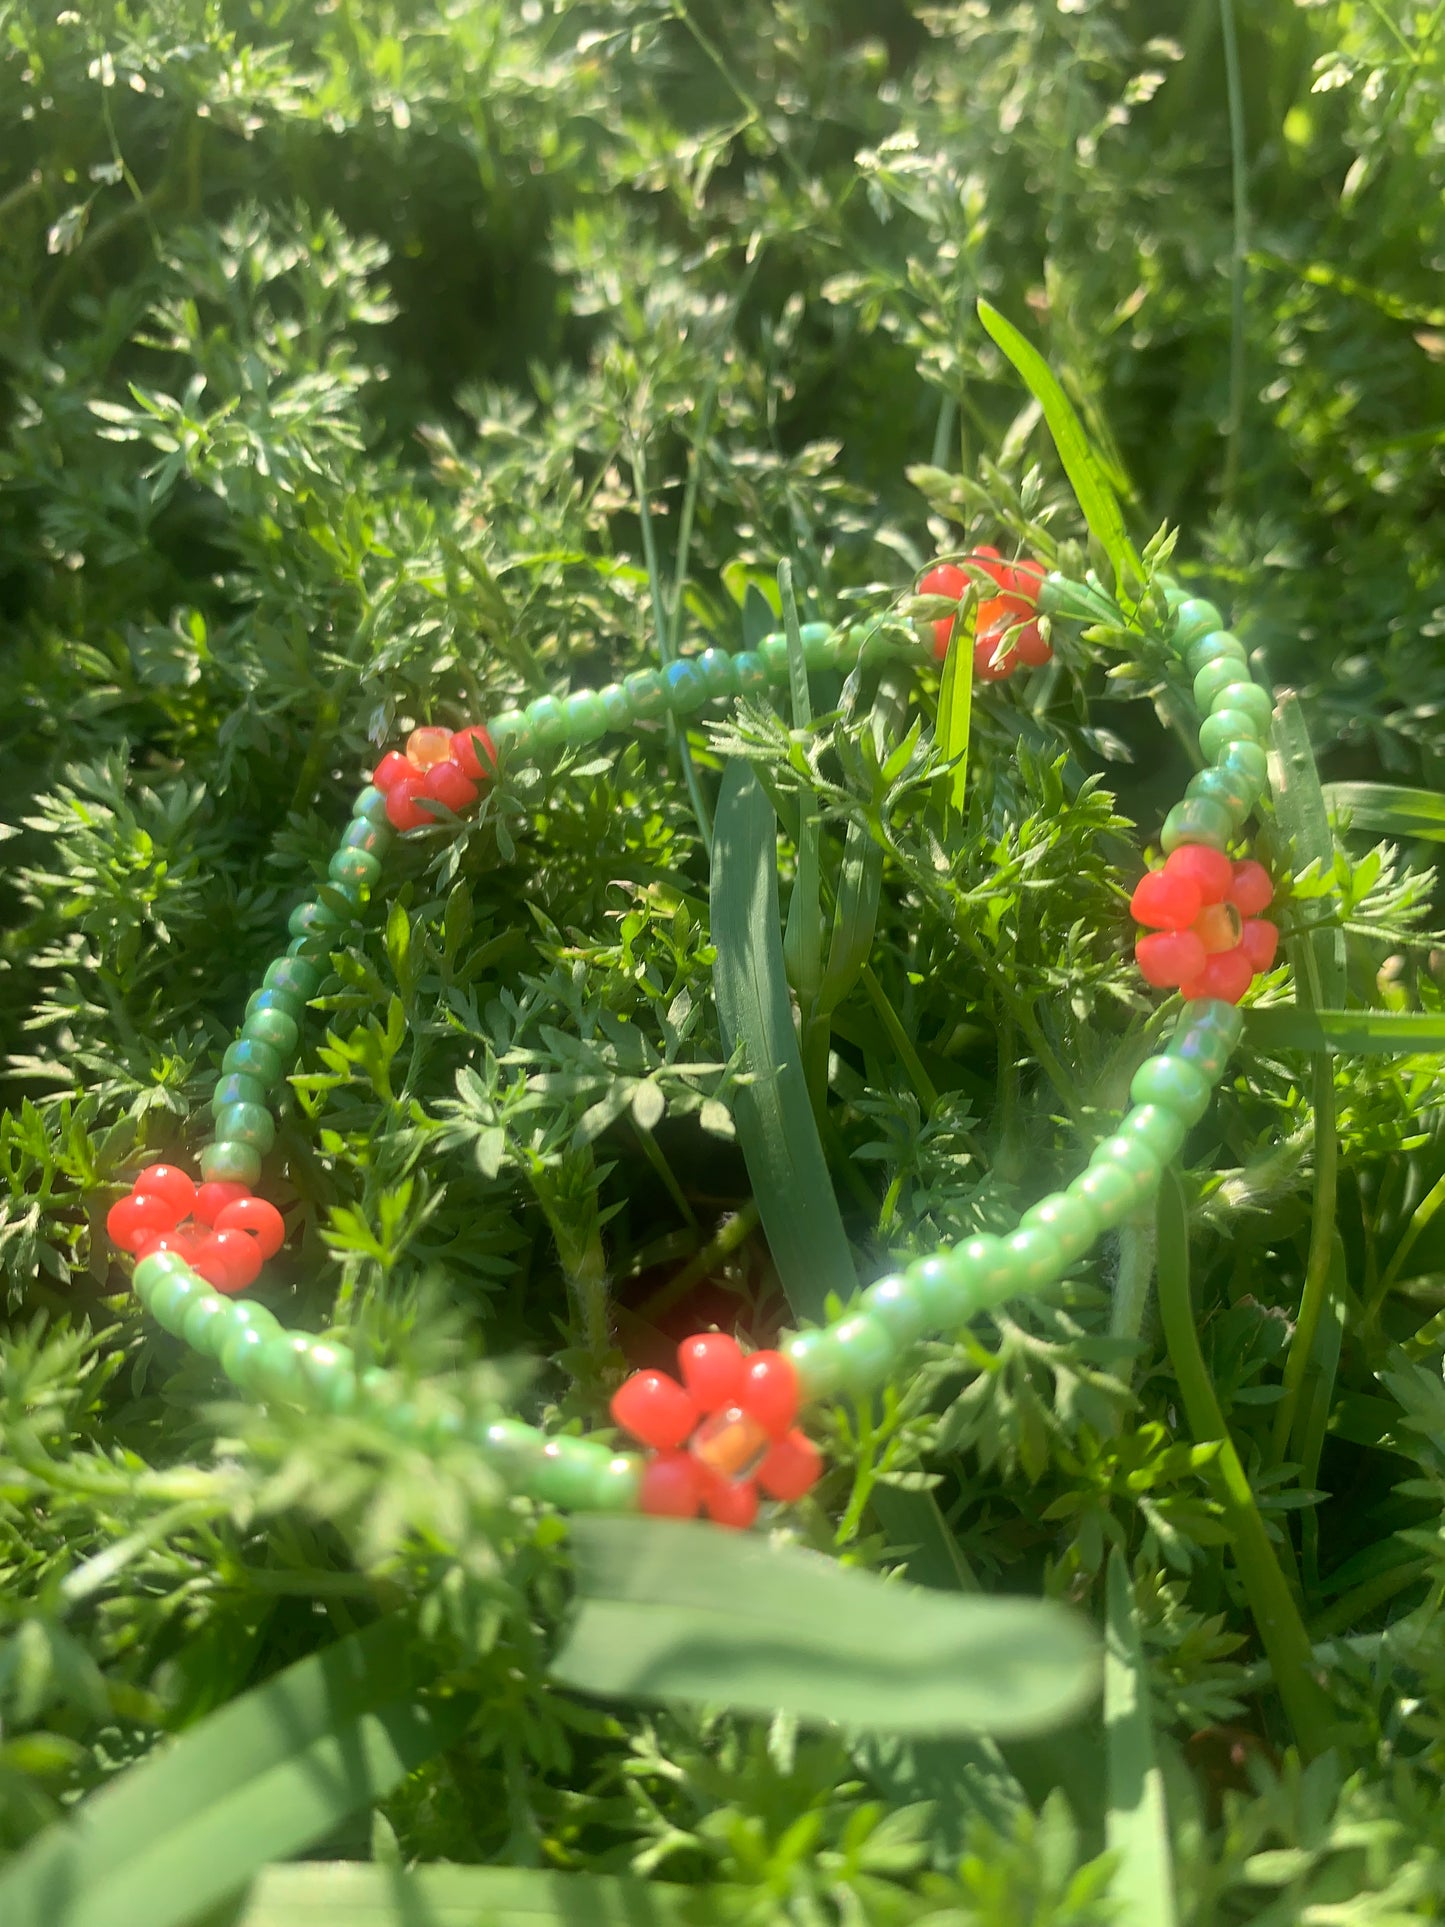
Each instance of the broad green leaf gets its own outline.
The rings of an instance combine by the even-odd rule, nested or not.
[[[1143,562],[1129,538],[1117,497],[1105,469],[1091,447],[1074,408],[1042,356],[1006,318],[982,298],[976,303],[982,324],[1013,365],[1042,409],[1064,468],[1092,534],[1113,567],[1116,589],[1124,603],[1132,603],[1146,578]]]
[[[47,1830],[0,1875],[0,1920],[8,1927],[181,1927],[236,1890],[261,1867],[322,1839],[346,1816],[386,1796],[410,1771],[459,1735],[471,1708],[458,1702],[438,1713],[419,1703],[409,1657],[412,1633],[404,1621],[387,1620],[293,1666],[205,1721],[83,1803],[72,1818]]]
[[[1244,1036],[1252,1047],[1265,1051],[1331,1051],[1368,1056],[1440,1052],[1445,1049],[1445,1014],[1326,1009],[1311,1011],[1296,1005],[1247,1010],[1244,1014]]]
[[[1163,1779],[1155,1754],[1147,1669],[1126,1556],[1116,1546],[1108,1562],[1104,1683],[1104,1712],[1109,1797],[1106,1818],[1106,1845],[1119,1859],[1110,1894],[1119,1927],[1175,1927],[1177,1916]]]
[[[1291,844],[1294,863],[1301,869],[1316,863],[1328,875],[1334,860],[1335,845],[1302,706],[1293,691],[1282,691],[1277,699],[1271,730],[1270,777],[1278,823]],[[1344,934],[1339,929],[1320,929],[1287,940],[1287,949],[1303,1003],[1337,1006],[1345,993],[1346,969]]]
[[[696,1889],[613,1876],[498,1867],[435,1865],[406,1870],[356,1862],[316,1862],[267,1868],[253,1884],[239,1911],[225,1920],[224,1927],[666,1927],[695,1919]]]
[[[1428,790],[1367,782],[1344,782],[1324,785],[1321,791],[1330,810],[1349,815],[1351,829],[1397,837],[1445,841],[1445,796]]]
[[[779,921],[774,812],[755,776],[745,763],[730,764],[719,793],[712,861],[711,930],[716,952],[714,984],[720,1020],[730,1049],[742,1048],[745,1068],[756,1081],[737,1092],[736,1125],[762,1223],[785,1294],[795,1315],[820,1320],[829,1290],[847,1298],[856,1290],[856,1276],[806,1086],[785,975]]]
[[[814,796],[810,790],[800,797],[794,880],[783,941],[788,978],[807,1021],[812,1016],[823,974],[819,812]],[[784,557],[778,567],[778,585],[787,640],[793,727],[805,731],[813,720],[808,675],[793,589],[791,563]]]
[[[579,1517],[572,1522],[580,1610],[552,1671],[563,1684],[607,1696],[723,1705],[766,1716],[782,1710],[802,1719],[905,1733],[1027,1733],[1047,1729],[1084,1704],[1098,1685],[1096,1644],[1086,1624],[1051,1601],[938,1593],[844,1567],[810,1551],[699,1524],[631,1517]]]

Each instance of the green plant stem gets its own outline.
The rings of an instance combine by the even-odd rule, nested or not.
[[[1352,1588],[1316,1619],[1309,1629],[1312,1640],[1318,1643],[1338,1635],[1384,1603],[1428,1576],[1431,1563],[1426,1559],[1409,1560]]]
[[[1119,1266],[1114,1288],[1110,1336],[1137,1346],[1155,1268],[1157,1245],[1157,1230],[1152,1216],[1142,1216],[1125,1222],[1118,1232]],[[1132,1358],[1123,1369],[1126,1384],[1132,1381],[1136,1361]]]
[[[684,1299],[690,1291],[716,1269],[740,1247],[757,1227],[759,1214],[755,1200],[749,1198],[665,1285],[652,1294],[637,1310],[634,1316],[643,1321],[654,1321]]]
[[[1231,247],[1231,331],[1229,409],[1226,431],[1227,440],[1222,495],[1226,510],[1232,505],[1238,480],[1246,376],[1245,339],[1245,275],[1249,236],[1247,165],[1239,53],[1233,0],[1219,0],[1226,81],[1226,94],[1229,125],[1233,207],[1233,231]]]
[[[634,440],[631,449],[645,562],[647,568],[660,659],[665,666],[675,657],[674,641],[668,615],[659,558],[651,514],[645,458],[640,441]],[[685,727],[674,714],[668,714],[666,726],[669,741],[677,750],[684,780],[705,850],[710,861],[713,841],[712,818],[698,780]]]
[[[1272,1545],[1243,1466],[1231,1438],[1200,1348],[1190,1290],[1187,1215],[1182,1190],[1174,1169],[1164,1171],[1158,1202],[1158,1300],[1170,1359],[1196,1444],[1219,1442],[1220,1498],[1250,1608],[1300,1751],[1308,1761],[1331,1745],[1332,1714],[1329,1703],[1315,1675],[1309,1638]]]
[[[1315,1058],[1313,1068],[1313,1104],[1315,1123],[1315,1177],[1309,1250],[1298,1318],[1291,1338],[1283,1376],[1283,1395],[1276,1410],[1271,1443],[1276,1462],[1283,1459],[1289,1450],[1300,1395],[1327,1294],[1336,1212],[1339,1144],[1336,1127],[1332,1056],[1323,1052]]]
[[[930,1116],[938,1101],[938,1091],[926,1072],[915,1048],[890,1000],[869,965],[865,963],[860,969],[860,979],[906,1071],[926,1114]]]
[[[1407,1227],[1395,1249],[1367,1309],[1367,1323],[1373,1323],[1415,1244],[1445,1202],[1445,1176],[1442,1176],[1416,1208]]]

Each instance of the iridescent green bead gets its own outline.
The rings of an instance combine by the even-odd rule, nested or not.
[[[212,1118],[219,1118],[220,1113],[230,1106],[238,1104],[264,1105],[269,1088],[257,1078],[238,1073],[231,1073],[222,1077],[215,1085],[211,1101]]]
[[[623,680],[623,688],[627,691],[633,719],[647,720],[661,716],[667,709],[667,691],[660,674],[655,668],[631,672]]]
[[[925,1286],[921,1284],[924,1266],[943,1266],[938,1257],[920,1261],[916,1269],[921,1285],[915,1285],[914,1276],[888,1276],[869,1286],[862,1296],[860,1310],[884,1328],[900,1348],[906,1348],[922,1337],[930,1328]],[[914,1274],[916,1267],[910,1266],[910,1274]]]
[[[805,660],[810,669],[828,669],[835,665],[837,657],[835,632],[832,625],[824,622],[813,622],[800,625],[800,634]]]
[[[643,1463],[639,1456],[631,1454],[613,1454],[594,1477],[588,1509],[603,1512],[636,1511],[640,1503]]]
[[[275,1140],[275,1122],[269,1110],[261,1103],[239,1102],[227,1105],[217,1116],[215,1122],[219,1138],[232,1143],[251,1146],[263,1156],[272,1148]]]
[[[319,902],[314,900],[307,900],[295,907],[288,918],[288,931],[293,938],[329,942],[338,925],[338,919]]]
[[[842,1385],[843,1373],[841,1360],[831,1329],[813,1329],[794,1334],[784,1340],[780,1348],[793,1366],[798,1379],[802,1402],[810,1402],[831,1396]]]
[[[520,1488],[537,1466],[547,1442],[546,1435],[518,1420],[498,1420],[490,1423],[482,1430],[481,1443],[485,1455],[492,1460],[500,1474],[509,1485]]]
[[[1185,799],[1206,801],[1226,810],[1236,828],[1242,824],[1258,800],[1258,793],[1237,775],[1212,767],[1195,773],[1186,785]]]
[[[1229,1048],[1217,1034],[1207,1029],[1186,1029],[1181,1026],[1167,1046],[1167,1055],[1191,1066],[1212,1085],[1218,1082],[1227,1064],[1230,1053]]]
[[[335,883],[371,888],[381,877],[383,867],[377,857],[360,849],[342,847],[333,852],[328,864],[328,876]]]
[[[608,726],[608,716],[606,706],[597,692],[590,690],[580,690],[570,694],[563,700],[565,740],[573,744],[580,744],[596,740],[606,733]]]
[[[325,1340],[316,1340],[308,1346],[301,1363],[301,1375],[306,1394],[305,1401],[312,1408],[339,1415],[351,1411],[358,1401],[357,1373],[355,1359],[345,1347]]]
[[[245,1013],[247,1019],[263,1011],[277,1011],[284,1015],[299,1028],[305,1010],[305,1000],[294,992],[274,987],[264,987],[251,994],[248,1000]]]
[[[678,659],[668,664],[662,672],[667,694],[668,707],[676,714],[688,713],[701,707],[708,700],[708,690],[695,662],[690,659]]]
[[[696,666],[710,700],[731,696],[736,689],[735,659],[728,651],[716,648],[707,648],[696,660]]]
[[[1138,1182],[1144,1197],[1151,1195],[1167,1159],[1158,1149],[1136,1133],[1126,1134],[1122,1131],[1100,1143],[1091,1155],[1091,1168],[1109,1165],[1126,1172]]]
[[[1151,1158],[1139,1158],[1132,1164],[1099,1161],[1096,1152],[1095,1162],[1066,1188],[1066,1195],[1083,1201],[1099,1220],[1101,1229],[1110,1227],[1133,1215],[1147,1202],[1159,1177],[1161,1166]]]
[[[268,1088],[280,1079],[285,1068],[284,1060],[278,1050],[256,1038],[243,1036],[228,1047],[222,1061],[224,1072],[250,1076]]]
[[[275,1335],[267,1337],[253,1369],[251,1390],[268,1401],[276,1400],[296,1404],[305,1404],[304,1358],[311,1341],[308,1336],[279,1330]]]
[[[190,1347],[203,1355],[215,1357],[232,1330],[232,1314],[237,1308],[234,1302],[211,1289],[208,1296],[195,1298],[186,1311],[179,1334]]]
[[[1197,676],[1201,670],[1211,663],[1227,659],[1238,663],[1241,674],[1247,675],[1247,652],[1241,640],[1231,632],[1223,629],[1216,629],[1194,639],[1183,650],[1185,665],[1191,675]]]
[[[539,748],[553,747],[563,742],[566,736],[566,716],[561,701],[554,695],[548,694],[536,698],[525,707],[524,713],[528,735],[532,743]]]
[[[1260,742],[1261,732],[1253,716],[1243,710],[1221,709],[1212,713],[1201,726],[1198,739],[1202,754],[1212,762],[1231,744],[1240,741]]]
[[[1119,1135],[1126,1138],[1135,1137],[1163,1164],[1173,1159],[1181,1149],[1189,1128],[1185,1120],[1175,1111],[1159,1104],[1145,1103],[1130,1110],[1120,1122]]]
[[[981,1233],[954,1247],[951,1258],[964,1280],[969,1306],[959,1324],[978,1311],[990,1309],[1016,1295],[1017,1286],[1014,1268],[1005,1240],[990,1233]]]
[[[865,1314],[854,1314],[830,1329],[841,1365],[843,1385],[852,1393],[865,1394],[886,1378],[897,1360],[900,1348],[887,1328],[879,1321]]]
[[[1175,1055],[1163,1054],[1151,1058],[1139,1067],[1131,1081],[1130,1096],[1133,1103],[1142,1106],[1159,1106],[1174,1113],[1188,1126],[1198,1123],[1208,1108],[1212,1094],[1211,1082],[1197,1069]]]
[[[769,681],[767,666],[757,651],[744,651],[737,654],[733,659],[737,690],[740,695],[754,696],[767,688]]]
[[[268,1343],[282,1334],[279,1325],[272,1317],[269,1326],[263,1319],[234,1330],[222,1345],[218,1358],[222,1370],[242,1391],[251,1392],[259,1389],[259,1377]]]
[[[770,683],[785,683],[790,675],[788,645],[786,635],[776,633],[766,637],[759,643],[757,652],[763,663]]]
[[[214,1290],[209,1283],[187,1269],[169,1273],[152,1289],[148,1304],[149,1312],[163,1328],[177,1336],[181,1332],[185,1315],[198,1298]]]
[[[351,807],[350,815],[353,820],[366,822],[374,826],[387,823],[386,810],[386,794],[374,784],[367,783],[358,793]]]
[[[1219,610],[1210,602],[1201,598],[1190,598],[1180,604],[1176,612],[1172,638],[1175,647],[1182,651],[1196,638],[1222,629],[1223,619]]]
[[[1042,1199],[1023,1214],[1018,1228],[1022,1231],[1040,1230],[1055,1238],[1066,1264],[1086,1254],[1096,1241],[1102,1228],[1097,1214],[1083,1197],[1058,1193]]]
[[[136,1295],[143,1305],[148,1306],[151,1294],[164,1279],[174,1275],[189,1274],[190,1268],[177,1252],[159,1251],[139,1260],[134,1269],[132,1283]]]
[[[910,1262],[901,1278],[886,1278],[864,1293],[863,1308],[880,1319],[904,1345],[929,1332],[947,1334],[964,1324],[978,1308],[972,1272],[960,1259],[956,1249],[947,1249]],[[891,1319],[880,1304],[875,1306],[875,1298],[899,1286],[900,1309]],[[909,1323],[922,1319],[918,1330],[909,1332]]]
[[[1254,734],[1261,741],[1267,740],[1273,716],[1273,704],[1266,690],[1251,680],[1234,680],[1220,691],[1210,704],[1210,714],[1216,714],[1230,711],[1247,714],[1255,724]]]
[[[266,971],[263,981],[264,989],[282,991],[297,999],[303,1007],[319,988],[324,974],[319,966],[302,958],[284,956],[273,961]]]
[[[1013,1271],[1013,1293],[1036,1292],[1058,1279],[1066,1268],[1067,1261],[1060,1241],[1050,1232],[1037,1228],[1021,1229],[1002,1241]]]
[[[526,1489],[531,1496],[566,1509],[589,1509],[599,1481],[613,1455],[610,1448],[585,1439],[565,1436],[547,1439],[526,1480]]]
[[[1187,1029],[1207,1029],[1218,1035],[1232,1051],[1243,1035],[1244,1017],[1238,1007],[1221,999],[1213,998],[1201,998],[1186,1002],[1182,1008],[1177,1029],[1180,1033]]]
[[[285,955],[290,958],[297,958],[320,965],[330,959],[334,932],[328,927],[316,926],[301,934],[292,936],[286,947]]]
[[[1251,740],[1236,740],[1228,746],[1216,760],[1216,766],[1227,773],[1235,775],[1251,786],[1256,799],[1264,794],[1268,780],[1268,761],[1266,752],[1260,744]]]
[[[340,839],[339,848],[360,850],[380,860],[386,856],[395,839],[389,821],[379,825],[365,819],[352,821],[344,831]]]
[[[1194,798],[1177,804],[1170,810],[1164,821],[1160,841],[1166,854],[1185,844],[1201,844],[1221,851],[1225,850],[1233,830],[1233,822],[1229,812],[1223,806]]]
[[[625,730],[632,722],[632,706],[627,691],[621,683],[613,682],[603,687],[598,693],[598,699],[602,703],[606,717],[608,730],[613,731]]]
[[[499,755],[506,748],[518,755],[531,747],[527,716],[522,710],[512,709],[501,713],[486,724],[487,731]]]
[[[253,1186],[259,1178],[262,1162],[261,1153],[251,1144],[222,1139],[205,1147],[200,1154],[200,1170],[204,1181],[238,1182]]]
[[[241,1036],[268,1045],[287,1059],[294,1057],[299,1041],[299,1024],[284,1009],[264,1008],[255,1011],[247,1016],[241,1028]]]
[[[1193,679],[1192,690],[1195,706],[1201,717],[1209,715],[1216,698],[1225,688],[1237,686],[1247,673],[1242,666],[1240,657],[1228,653],[1206,664]]]

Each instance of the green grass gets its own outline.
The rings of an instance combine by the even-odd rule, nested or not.
[[[1445,321],[1436,284],[1445,5],[1330,4],[627,4],[36,7],[0,16],[0,844],[0,1917],[23,1923],[683,1922],[1224,1927],[1444,1918],[1445,938],[1432,868],[1445,811],[1439,524]],[[889,616],[935,553],[1020,545],[1133,601],[1157,567],[1221,602],[1279,696],[1265,858],[1282,881],[1283,958],[1160,1206],[1047,1295],[914,1356],[876,1400],[829,1409],[827,1478],[768,1542],[575,1535],[548,1509],[509,1504],[466,1453],[420,1461],[369,1424],[248,1410],[137,1312],[103,1225],[140,1157],[195,1149],[218,1055],[382,741],[802,621]],[[785,702],[508,772],[475,824],[406,848],[313,1009],[272,1166],[294,1233],[264,1292],[286,1323],[344,1325],[365,1355],[559,1429],[598,1427],[617,1376],[713,1321],[763,1341],[923,1250],[1013,1220],[1107,1133],[1160,1023],[1130,964],[1126,894],[1190,766],[1179,672],[1126,640],[1099,599],[1057,625],[1053,668],[970,696],[920,656],[851,678],[795,672]]]

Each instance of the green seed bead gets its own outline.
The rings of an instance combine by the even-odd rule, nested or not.
[[[355,923],[360,917],[362,908],[361,891],[359,885],[329,881],[320,886],[318,901],[322,909],[330,917],[332,928],[340,929]]]
[[[234,1308],[231,1301],[212,1289],[208,1295],[196,1297],[188,1307],[181,1324],[179,1335],[191,1348],[206,1356],[216,1356],[231,1328],[230,1314]]]
[[[297,958],[320,965],[330,959],[333,933],[329,928],[314,928],[301,935],[294,935],[287,944],[285,953],[288,958]]]
[[[530,1477],[540,1462],[547,1439],[540,1431],[517,1420],[500,1420],[488,1424],[482,1433],[481,1442],[484,1453],[495,1465],[499,1473],[509,1485],[520,1488]]]
[[[740,695],[754,696],[767,688],[769,683],[769,674],[767,666],[758,651],[742,651],[733,658],[737,690]]]
[[[837,660],[836,636],[832,625],[823,622],[801,624],[800,633],[805,661],[810,669],[828,669],[834,667]]]
[[[1162,1164],[1170,1162],[1181,1149],[1189,1127],[1185,1120],[1176,1112],[1159,1104],[1145,1103],[1129,1111],[1120,1123],[1119,1136],[1138,1138]]]
[[[605,1512],[637,1511],[640,1501],[643,1463],[640,1457],[632,1454],[616,1454],[611,1457],[594,1479],[590,1509]]]
[[[308,1406],[340,1416],[352,1410],[358,1402],[359,1392],[355,1359],[343,1346],[318,1339],[309,1345],[302,1359],[302,1378]]]
[[[1258,799],[1257,792],[1237,775],[1214,767],[1194,773],[1186,786],[1185,799],[1206,801],[1226,809],[1236,829],[1242,824]]]
[[[241,1028],[241,1038],[258,1041],[269,1046],[288,1060],[293,1058],[299,1043],[299,1026],[297,1021],[284,1010],[272,1007],[258,1009],[247,1016]]]
[[[1228,659],[1238,664],[1241,677],[1248,675],[1247,652],[1241,640],[1231,632],[1220,628],[1196,638],[1183,647],[1185,665],[1190,674],[1195,676],[1210,663]]]
[[[790,675],[787,635],[775,633],[763,639],[758,646],[757,653],[762,660],[770,683],[785,682]]]
[[[1069,1263],[1087,1253],[1096,1241],[1102,1228],[1097,1214],[1084,1198],[1060,1193],[1046,1197],[1023,1214],[1018,1228],[1022,1231],[1040,1230],[1050,1235],[1058,1244],[1065,1263]]]
[[[1181,1033],[1188,1029],[1207,1029],[1219,1036],[1231,1051],[1237,1045],[1243,1035],[1244,1017],[1239,1008],[1220,999],[1202,998],[1186,1002],[1181,1011],[1177,1030]]]
[[[584,690],[570,693],[563,702],[565,739],[571,744],[581,744],[595,740],[605,734],[608,727],[607,708],[596,691]]]
[[[1250,785],[1256,800],[1264,794],[1268,781],[1268,761],[1265,749],[1254,740],[1236,740],[1227,747],[1217,759],[1217,767]]]
[[[299,1028],[305,1010],[305,1000],[291,991],[273,987],[265,987],[253,993],[248,1000],[245,1015],[248,1019],[263,1011],[279,1011]]]
[[[1013,1294],[1020,1294],[1038,1291],[1057,1280],[1068,1266],[1061,1242],[1048,1231],[1036,1228],[1021,1229],[1002,1241],[1013,1268]]]
[[[981,1310],[991,1309],[1017,1294],[1015,1270],[1005,1240],[992,1234],[985,1233],[974,1236],[954,1248],[950,1257],[964,1279],[969,1305],[959,1323]]]
[[[318,901],[309,900],[297,905],[288,918],[288,931],[293,938],[304,939],[314,943],[329,942],[338,925],[338,918]]]
[[[621,683],[613,682],[603,687],[598,693],[598,697],[605,711],[608,731],[619,731],[627,729],[632,720],[632,706],[627,691]]]
[[[380,879],[383,867],[377,857],[361,849],[342,847],[334,852],[328,863],[328,877],[340,885],[371,887]]]
[[[1224,655],[1206,664],[1193,679],[1192,689],[1195,706],[1201,717],[1209,714],[1216,698],[1225,688],[1239,685],[1242,677],[1248,673],[1241,668],[1241,659],[1233,655]]]
[[[299,1404],[305,1404],[304,1359],[311,1340],[306,1335],[281,1331],[266,1338],[253,1370],[251,1390],[265,1400]]]
[[[235,1073],[222,1077],[215,1085],[211,1101],[212,1118],[219,1119],[220,1114],[230,1106],[242,1104],[264,1106],[268,1092],[267,1087],[259,1079]]]
[[[696,660],[696,667],[702,678],[709,700],[731,696],[737,688],[734,657],[728,652],[717,648],[707,648]]]
[[[176,1275],[189,1275],[190,1268],[177,1252],[159,1251],[139,1260],[134,1269],[132,1284],[136,1295],[143,1305],[148,1307],[152,1293],[166,1278]]]
[[[1137,1212],[1147,1201],[1159,1176],[1160,1166],[1150,1159],[1139,1168],[1130,1168],[1116,1163],[1095,1163],[1066,1187],[1066,1195],[1080,1200],[1094,1213],[1102,1229],[1111,1227]]]
[[[1264,688],[1250,680],[1235,680],[1221,690],[1210,705],[1211,715],[1231,710],[1248,715],[1255,725],[1254,734],[1261,741],[1267,740],[1272,722],[1273,706],[1270,696]]]
[[[272,1147],[275,1140],[275,1121],[263,1103],[237,1102],[226,1106],[216,1117],[216,1127],[219,1138],[232,1143],[252,1146],[263,1157]]]
[[[368,820],[353,820],[342,833],[339,848],[359,850],[380,860],[388,853],[395,839],[389,821],[380,826]]]
[[[1173,806],[1165,819],[1161,833],[1161,845],[1166,854],[1185,844],[1201,844],[1223,852],[1226,848],[1234,826],[1230,814],[1223,806],[1196,797]]]
[[[1100,1143],[1091,1155],[1090,1169],[1110,1167],[1126,1172],[1139,1184],[1141,1197],[1146,1198],[1151,1195],[1159,1180],[1166,1157],[1136,1133],[1126,1134],[1121,1131]]]
[[[273,1319],[274,1332],[267,1329],[264,1324],[247,1325],[232,1331],[222,1346],[218,1358],[222,1371],[245,1393],[261,1389],[259,1382],[268,1341],[280,1334],[280,1328]]]
[[[1187,1030],[1180,1028],[1167,1046],[1167,1054],[1192,1067],[1213,1086],[1220,1079],[1228,1062],[1229,1050],[1220,1037],[1211,1031],[1195,1029]]]
[[[888,1276],[871,1285],[862,1295],[860,1311],[883,1327],[900,1349],[907,1348],[923,1336],[930,1326],[925,1290],[916,1286],[913,1274],[922,1272],[926,1266],[942,1266],[939,1259],[931,1258],[909,1268],[910,1276]]]
[[[283,1058],[278,1050],[256,1038],[243,1036],[229,1046],[222,1060],[223,1071],[253,1078],[268,1089],[281,1078],[285,1067]]]
[[[1197,1068],[1175,1055],[1165,1054],[1148,1059],[1136,1072],[1130,1084],[1130,1097],[1133,1103],[1144,1107],[1159,1106],[1177,1115],[1187,1127],[1200,1121],[1208,1108],[1212,1094],[1211,1083]]]
[[[1176,612],[1172,639],[1176,649],[1183,651],[1194,639],[1222,629],[1224,620],[1218,609],[1210,602],[1201,598],[1191,598],[1181,603]]]
[[[353,820],[364,821],[374,825],[386,823],[386,794],[373,784],[367,784],[359,792],[352,805],[350,814]]]
[[[631,672],[623,680],[623,686],[628,695],[633,719],[646,720],[660,717],[667,709],[667,691],[660,674],[655,668]]]
[[[151,1291],[148,1307],[151,1314],[164,1329],[179,1336],[187,1310],[203,1295],[213,1290],[209,1283],[188,1269],[169,1273]]]
[[[793,1366],[798,1380],[801,1402],[808,1403],[828,1397],[838,1390],[843,1380],[843,1367],[832,1329],[816,1329],[794,1334],[781,1343],[781,1350]]]
[[[566,739],[566,716],[561,701],[555,696],[548,694],[535,699],[526,706],[524,713],[529,738],[536,747],[545,748],[557,746]]]
[[[662,672],[669,709],[678,714],[689,713],[701,707],[709,699],[706,685],[694,661],[690,659],[681,659],[670,662]]]
[[[947,1249],[909,1264],[901,1279],[884,1279],[864,1293],[863,1308],[878,1317],[904,1345],[929,1332],[947,1334],[963,1326],[978,1308],[973,1273],[961,1259],[957,1249]],[[907,1337],[905,1321],[910,1315],[901,1309],[891,1319],[881,1304],[875,1305],[874,1298],[896,1284],[902,1288],[898,1296],[913,1308],[911,1316],[922,1320],[922,1327]]]
[[[886,1378],[897,1360],[900,1348],[887,1328],[879,1321],[865,1314],[855,1314],[832,1328],[832,1335],[841,1362],[843,1383],[849,1391],[859,1395],[865,1394]]]
[[[521,754],[532,746],[526,713],[517,709],[512,709],[501,713],[487,723],[486,727],[499,756],[507,746],[515,753]]]
[[[200,1168],[203,1181],[238,1182],[253,1186],[259,1178],[262,1162],[261,1153],[251,1143],[235,1142],[222,1139],[204,1148],[200,1156]]]
[[[1260,729],[1252,715],[1243,710],[1224,709],[1213,712],[1201,726],[1198,738],[1202,754],[1212,762],[1232,743],[1240,741],[1260,742]]]
[[[263,981],[264,989],[279,991],[296,998],[303,1007],[319,988],[323,974],[319,966],[298,957],[284,956],[273,961],[266,971]]]
[[[547,1440],[526,1482],[526,1489],[533,1497],[569,1510],[590,1509],[599,1481],[613,1455],[610,1449],[589,1440],[571,1437],[555,1437]]]

